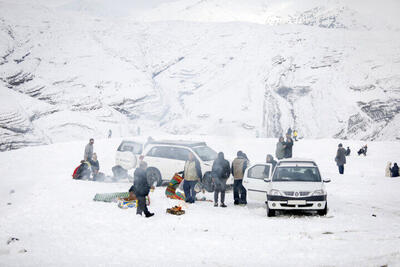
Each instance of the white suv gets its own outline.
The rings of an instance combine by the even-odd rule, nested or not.
[[[330,182],[330,179],[322,180],[317,164],[313,160],[297,159],[286,159],[278,162],[273,173],[271,164],[263,163],[253,165],[246,170],[245,177],[245,186],[252,195],[258,197],[263,196],[263,200],[266,196],[267,212],[268,217],[274,216],[276,210],[313,210],[318,212],[322,216],[327,214],[327,194],[324,183]]]
[[[161,185],[163,181],[168,181],[178,172],[183,171],[185,162],[187,159],[190,151],[200,163],[203,176],[203,179],[210,176],[212,165],[218,154],[204,142],[182,141],[163,140],[161,141],[152,141],[151,143],[147,144],[143,152],[144,158],[148,165],[148,176],[149,182],[153,184],[155,182],[159,185]]]

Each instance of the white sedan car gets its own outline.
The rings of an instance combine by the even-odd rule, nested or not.
[[[324,184],[330,182],[330,179],[322,180],[317,164],[313,160],[295,159],[286,159],[278,162],[274,171],[271,164],[265,163],[254,164],[246,170],[245,175],[244,185],[247,189],[250,197],[266,200],[268,216],[274,216],[276,210],[310,210],[317,211],[319,215],[327,215],[327,193]]]

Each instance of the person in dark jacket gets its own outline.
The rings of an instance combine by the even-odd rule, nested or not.
[[[267,163],[268,163],[272,164],[272,168],[271,173],[273,172],[277,163],[277,161],[275,161],[272,155],[268,154],[267,153],[266,162]]]
[[[146,196],[150,193],[150,189],[154,188],[153,186],[149,186],[147,178],[146,170],[147,168],[147,164],[145,161],[141,161],[139,166],[140,167],[135,169],[134,176],[134,181],[133,190],[135,194],[138,201],[137,206],[137,213],[138,215],[142,215],[142,211],[144,213],[146,217],[150,217],[154,215],[154,213],[149,212],[147,208],[146,201]]]
[[[196,194],[195,187],[197,183],[197,182],[201,181],[202,175],[201,167],[200,163],[195,157],[192,153],[189,153],[189,157],[187,161],[185,163],[183,174],[184,182],[183,187],[185,195],[185,201],[189,203],[194,203],[196,199]]]
[[[225,203],[225,198],[226,182],[230,175],[230,165],[228,161],[224,158],[224,154],[223,152],[219,152],[217,157],[218,158],[214,160],[214,162],[212,166],[212,175],[215,186],[214,195],[214,206],[216,207],[218,206],[218,202],[219,192],[221,195],[221,207],[226,207]]]
[[[281,137],[279,137],[279,140],[277,144],[276,145],[276,153],[275,153],[278,160],[280,160],[284,158],[285,154],[285,144],[284,139],[281,135]]]
[[[346,150],[344,149],[342,144],[340,143],[338,146],[337,155],[336,153],[335,161],[338,167],[340,175],[344,173],[344,164],[346,164]]]
[[[391,177],[399,177],[399,168],[397,164],[398,163],[394,163],[393,167],[390,169],[391,173]]]
[[[350,156],[351,151],[349,147],[347,147],[346,152],[346,156]]]
[[[247,167],[248,161],[244,156],[242,151],[238,151],[237,153],[237,157],[233,160],[231,170],[231,172],[234,178],[234,189],[233,187],[234,195],[234,204],[236,205],[243,204],[247,204],[247,192],[244,186],[243,185],[243,181],[244,173]]]
[[[286,140],[284,144],[285,146],[285,153],[284,157],[287,158],[292,158],[293,138],[292,140],[291,135],[287,134],[286,136]]]

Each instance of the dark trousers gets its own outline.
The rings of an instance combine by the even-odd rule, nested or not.
[[[246,196],[247,192],[242,183],[243,181],[242,179],[238,180],[239,179],[235,179],[234,182],[234,189],[233,187],[234,195],[234,203],[237,204],[247,204]]]
[[[183,186],[183,188],[185,195],[186,202],[193,203],[195,202],[196,198],[196,193],[194,189],[196,184],[197,184],[197,181],[189,181],[185,180]]]
[[[142,214],[143,211],[145,215],[148,215],[150,213],[147,208],[146,201],[146,197],[137,196],[138,203],[137,204],[137,214],[143,215]]]
[[[339,172],[340,174],[344,174],[344,165],[340,165],[338,166]]]
[[[224,178],[218,179],[220,178],[215,178],[217,179],[214,179],[215,186],[214,195],[214,202],[217,203],[218,203],[219,192],[221,195],[221,203],[224,203],[225,201],[225,197],[226,185],[227,179],[222,179]]]

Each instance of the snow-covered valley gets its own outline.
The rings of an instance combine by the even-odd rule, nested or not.
[[[31,145],[85,139],[89,137],[104,138],[109,128],[117,136],[159,132],[174,134],[201,134],[254,137],[277,137],[289,127],[298,129],[301,136],[309,138],[344,138],[370,140],[395,140],[399,138],[400,26],[397,14],[399,2],[388,0],[378,4],[373,1],[304,1],[302,5],[292,1],[235,0],[183,1],[162,1],[138,12],[134,4],[121,0],[111,4],[105,0],[15,1],[1,0],[0,6],[0,151]]]
[[[400,144],[396,142],[370,142],[367,157],[354,155],[348,156],[344,175],[339,175],[334,160],[337,145],[340,141],[354,151],[364,143],[357,141],[323,139],[319,140],[304,140],[294,143],[294,156],[315,159],[324,178],[329,178],[333,181],[327,185],[329,210],[327,216],[287,213],[270,219],[266,215],[265,204],[248,197],[248,206],[242,207],[233,206],[232,191],[227,193],[227,208],[215,208],[211,202],[197,202],[191,205],[184,205],[186,215],[176,216],[164,213],[166,209],[181,202],[164,197],[165,187],[159,187],[152,193],[149,209],[155,213],[154,217],[148,219],[135,215],[135,209],[122,210],[114,203],[93,202],[93,198],[96,193],[128,191],[130,184],[126,181],[107,183],[73,180],[70,175],[81,158],[85,142],[60,143],[47,146],[31,147],[0,153],[0,266],[7,266],[175,266],[181,263],[197,266],[400,266],[399,242],[400,238],[399,204],[400,179],[384,177],[384,170],[387,162],[399,161]],[[242,149],[254,163],[263,161],[267,153],[274,154],[276,139],[265,139],[186,136],[181,139],[204,140],[217,151],[224,151],[228,158],[233,158],[237,150]],[[99,156],[101,171],[111,174],[116,149],[121,139],[96,140],[95,151]],[[19,239],[6,244],[11,237]],[[212,193],[206,193],[207,198],[212,199]]]

